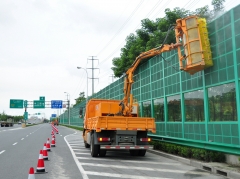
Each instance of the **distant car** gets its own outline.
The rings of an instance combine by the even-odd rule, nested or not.
[[[18,124],[21,124],[21,122],[18,122]]]
[[[31,122],[28,122],[28,124],[31,124]]]

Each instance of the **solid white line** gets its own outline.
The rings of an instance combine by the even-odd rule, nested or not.
[[[115,177],[122,178],[137,179],[147,179],[145,178],[150,179],[171,179],[173,178],[168,178],[156,177],[142,176],[132,175],[120,174],[108,173],[100,172],[96,172],[86,171],[87,174],[90,175],[103,176],[108,177],[112,177],[110,178]]]
[[[14,145],[18,144],[17,143],[17,142],[13,144]]]
[[[79,145],[80,144],[79,140],[78,142],[74,142],[73,144],[73,142],[69,142],[70,145]]]
[[[199,172],[189,171],[183,170],[179,170],[171,169],[173,170],[165,169],[160,169],[156,168],[154,169],[155,168],[139,167],[128,166],[112,165],[100,164],[92,163],[81,163],[81,165],[91,166],[98,167],[116,168],[126,169],[137,170],[145,171],[143,170],[152,171],[166,172],[179,173],[185,173],[187,172],[189,174],[207,174],[209,173]]]
[[[79,170],[82,175],[83,179],[89,179],[87,175],[85,170],[83,168],[81,164],[76,157],[74,153],[74,152],[66,139],[66,137],[76,134],[78,132],[73,133],[75,134],[71,134],[64,137],[64,139],[68,146],[71,152],[75,162]]]
[[[90,155],[89,151],[88,153],[74,153],[77,154],[86,155]]]
[[[23,140],[24,140],[24,138],[20,139]]]
[[[140,170],[145,171],[143,170],[152,171],[168,172],[181,173],[186,173],[186,171],[182,170],[177,170],[161,169],[155,168],[139,167],[128,166],[116,165],[108,165],[104,164],[90,163],[81,163],[82,165],[91,166],[100,167],[115,168],[127,169],[136,170]]]
[[[76,153],[74,154],[86,155],[90,155],[89,151],[88,153]]]
[[[6,151],[4,150],[0,152],[0,154],[4,153]]]
[[[125,163],[123,162],[131,163],[135,163],[139,161],[125,160],[109,159],[98,158],[88,157],[77,157],[77,159],[81,159],[92,160],[99,160],[104,161],[115,162],[113,161],[120,163],[120,162]],[[141,161],[141,163],[151,164],[162,165],[171,165],[172,167],[172,165],[176,166],[181,165],[183,164],[177,163],[167,163],[157,162]],[[74,153],[77,154],[79,153]]]

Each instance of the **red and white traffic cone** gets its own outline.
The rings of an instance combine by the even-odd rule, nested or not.
[[[40,152],[37,166],[36,170],[36,174],[41,173],[46,173],[44,163],[43,156],[43,152],[41,149]]]
[[[54,147],[55,147],[55,139],[56,138],[52,137],[51,146]]]
[[[46,144],[46,147],[47,151],[51,151],[51,145],[50,147],[49,137]]]
[[[46,143],[44,143],[43,152],[43,158],[44,160],[48,160],[48,154],[46,146]]]
[[[34,168],[32,166],[29,171],[28,179],[35,179],[34,170]]]
[[[54,134],[52,137],[52,139],[53,137],[56,142],[56,138]]]
[[[53,129],[51,135],[54,135],[54,131]]]

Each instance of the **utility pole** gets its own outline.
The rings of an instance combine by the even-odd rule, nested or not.
[[[91,69],[92,71],[92,78],[88,78],[91,79],[92,79],[92,96],[94,93],[94,79],[100,79],[98,78],[94,78],[94,70],[96,69],[100,69],[98,68],[94,68],[94,60],[98,60],[99,59],[94,59],[95,56],[91,56],[91,59],[87,59],[92,61],[92,68],[88,68],[86,69]]]

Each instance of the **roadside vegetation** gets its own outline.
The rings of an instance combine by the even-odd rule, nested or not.
[[[226,160],[225,154],[220,152],[207,150],[206,149],[202,149],[175,144],[159,141],[152,141],[150,144],[154,146],[154,150],[159,150],[167,153],[176,155],[187,158],[194,159],[207,162],[225,162]]]
[[[136,58],[138,56],[142,53],[154,48],[161,46],[161,44],[169,44],[176,43],[174,30],[170,29],[176,24],[176,20],[182,18],[192,15],[197,15],[201,18],[205,18],[209,22],[211,21],[223,13],[224,13],[224,4],[225,0],[212,0],[211,3],[212,7],[206,6],[198,8],[194,10],[187,10],[183,8],[176,7],[172,10],[168,8],[164,11],[166,16],[162,17],[158,17],[155,21],[148,18],[141,20],[141,28],[130,34],[126,38],[126,42],[125,46],[121,48],[120,57],[114,57],[112,60],[113,67],[111,68],[113,71],[115,77],[122,77],[128,69],[132,64]],[[168,38],[164,39],[167,35],[168,33]]]

